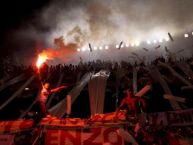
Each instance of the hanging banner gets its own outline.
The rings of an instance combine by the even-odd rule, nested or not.
[[[32,121],[34,120],[18,120],[14,121],[0,121],[0,134],[16,132],[22,131],[27,129],[32,128],[34,122]]]
[[[88,84],[88,88],[89,94],[90,105],[91,115],[97,114],[98,113],[102,114],[104,109],[105,89],[106,91],[106,83],[109,76],[109,72],[105,70],[102,70],[97,73],[93,75],[92,76]]]
[[[83,130],[85,129],[67,130],[47,130],[46,132],[45,141],[45,145],[101,145],[105,144],[120,145],[124,145],[124,142],[122,137],[118,133],[118,129],[120,129],[116,127],[114,128],[90,128]]]
[[[57,127],[84,127],[86,124],[86,120],[78,118],[71,118],[63,119],[55,118],[51,119],[47,118],[44,118],[40,123],[40,125],[48,126]]]
[[[14,135],[0,135],[0,145],[14,145]]]
[[[134,117],[130,116],[126,117],[126,112],[122,110],[118,113],[117,118],[115,118],[115,112],[103,114],[97,114],[93,115],[88,119],[73,118],[69,118],[63,119],[54,117],[52,118],[43,118],[40,123],[39,125],[44,126],[53,127],[51,128],[66,127],[73,127],[71,128],[78,127],[84,127],[88,125],[92,125],[94,126],[98,125],[107,126],[110,124],[112,125],[123,124],[133,125],[137,123],[138,123],[138,119]],[[193,125],[193,109],[188,109],[184,110],[173,111],[163,112],[145,114],[144,112],[144,117],[146,118],[149,123],[149,125],[159,125],[161,124],[165,126],[184,126]],[[0,121],[0,134],[2,134],[13,133],[31,129],[33,127],[34,121],[32,120],[16,120],[14,121]]]
[[[165,112],[161,112],[149,114],[147,114],[147,117],[150,124],[158,125],[160,124],[174,126],[182,126],[193,125],[193,109],[188,109],[184,110],[173,111]]]

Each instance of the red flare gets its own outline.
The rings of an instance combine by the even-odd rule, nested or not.
[[[45,54],[39,54],[38,57],[38,59],[36,63],[37,68],[39,69],[44,62],[46,62],[46,61],[48,58],[49,57]]]

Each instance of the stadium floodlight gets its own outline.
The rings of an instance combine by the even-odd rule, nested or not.
[[[139,46],[140,44],[139,40],[138,42],[137,40],[135,43],[135,46]]]
[[[184,34],[184,37],[187,38],[190,36],[188,34]]]
[[[164,41],[161,39],[159,39],[159,42],[162,43]]]
[[[121,48],[124,48],[124,44],[123,45],[122,43]]]
[[[129,44],[124,45],[127,47],[129,47]]]
[[[193,31],[192,34],[193,36]]]
[[[109,46],[106,45],[105,48],[106,50],[109,49]]]
[[[84,51],[82,52],[86,51],[86,48],[82,48],[81,51]]]
[[[94,50],[97,50],[97,47],[95,45]]]
[[[153,40],[153,44],[154,42],[156,45],[157,41],[158,40]]]
[[[81,51],[80,48],[77,48],[77,51],[80,52]]]
[[[27,86],[24,90],[28,91],[29,89]]]
[[[131,47],[134,47],[136,45],[133,43],[131,43]]]
[[[117,50],[119,47],[118,43],[116,46]]]
[[[166,36],[165,41],[169,41],[169,38],[167,37]]]
[[[103,48],[104,47],[100,46],[99,49],[102,50]]]
[[[151,41],[149,40],[147,40],[147,44],[151,44]]]

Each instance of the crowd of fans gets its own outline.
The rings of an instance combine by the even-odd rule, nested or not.
[[[86,62],[80,61],[79,65],[65,64],[61,64],[54,66],[43,65],[39,71],[35,66],[31,66],[15,65],[12,63],[7,64],[2,62],[0,69],[0,96],[1,94],[0,103],[5,102],[13,93],[17,91],[19,87],[29,79],[29,77],[35,74],[37,76],[24,91],[1,111],[0,119],[5,120],[16,119],[20,116],[36,97],[40,86],[40,82],[49,81],[54,87],[56,84],[61,74],[65,74],[61,83],[70,87],[66,90],[62,91],[55,96],[51,103],[51,106],[63,99],[67,94],[86,72],[93,72],[97,73],[101,70],[107,70],[110,72],[110,76],[107,81],[105,97],[105,102],[104,113],[109,112],[114,112],[119,105],[121,101],[125,96],[124,91],[129,88],[132,88],[133,70],[134,66],[137,70],[137,89],[139,90],[151,81],[152,85],[152,89],[144,96],[147,106],[146,112],[171,111],[172,107],[170,106],[169,101],[163,98],[164,91],[160,84],[150,75],[150,70],[155,67],[158,69],[170,88],[174,96],[185,98],[186,102],[180,103],[181,109],[192,108],[193,101],[192,96],[193,92],[191,86],[187,89],[183,89],[181,88],[187,85],[180,81],[167,69],[160,65],[160,62],[166,64],[176,71],[180,76],[191,84],[193,81],[192,75],[193,65],[193,58],[183,58],[179,60],[168,59],[163,57],[160,57],[148,64],[141,61],[133,63],[124,61],[118,62],[95,60],[97,61]],[[173,144],[181,138],[182,141],[193,137],[193,130],[192,126],[185,127],[151,126],[146,125],[136,133],[134,132],[134,128],[130,127],[129,131],[135,138],[139,144],[148,145],[162,145]],[[88,89],[86,87],[72,106],[72,112],[71,117],[89,118],[90,114],[89,105]],[[25,117],[29,117],[31,113],[38,112],[38,107],[36,103]],[[182,64],[186,64],[189,68],[180,68],[178,64]],[[17,76],[24,75],[21,77]]]
[[[182,144],[182,145],[186,144],[190,144],[191,145],[193,136],[193,128],[188,126],[189,127],[172,127],[154,126],[145,126],[145,127],[140,129],[136,135],[131,131],[131,133],[134,137],[135,136],[136,141],[140,144],[138,145],[178,145]]]
[[[52,106],[55,102],[56,103],[66,96],[66,95],[81,78],[85,73],[89,72],[93,72],[97,73],[101,70],[107,70],[110,72],[110,76],[107,81],[107,84],[105,98],[105,108],[104,112],[112,112],[116,110],[121,101],[125,96],[125,90],[133,87],[133,67],[137,68],[137,89],[139,90],[143,87],[149,82],[152,82],[152,90],[147,94],[144,97],[147,103],[147,111],[149,112],[166,111],[173,110],[169,104],[168,100],[164,99],[163,96],[164,92],[163,89],[157,81],[150,74],[150,70],[155,67],[157,67],[170,88],[174,96],[182,97],[186,99],[186,104],[181,104],[182,108],[188,108],[192,107],[192,100],[190,97],[192,93],[192,89],[182,89],[186,84],[179,80],[167,69],[161,66],[159,62],[166,64],[172,68],[180,75],[191,84],[193,80],[192,75],[193,63],[193,58],[185,59],[184,58],[177,61],[173,61],[162,57],[159,57],[150,64],[144,64],[144,62],[137,62],[133,64],[125,61],[118,62],[104,61],[99,60],[90,62],[84,62],[80,61],[79,65],[65,64],[61,64],[54,66],[49,66],[45,63],[38,72],[37,68],[34,66],[28,66],[9,64],[2,64],[0,68],[0,90],[1,98],[1,102],[5,102],[7,98],[17,91],[19,86],[29,79],[29,77],[35,74],[37,77],[30,84],[17,98],[13,100],[12,105],[8,105],[5,109],[13,108],[13,104],[17,103],[22,100],[22,101],[30,102],[22,106],[21,104],[20,112],[26,108],[36,96],[39,88],[40,88],[40,82],[49,82],[52,86],[56,85],[61,74],[64,74],[61,84],[69,86],[67,90],[61,92],[56,96],[52,102]],[[81,93],[79,99],[83,95],[87,97],[83,98],[88,100],[88,91],[86,87]],[[183,72],[184,68],[180,69],[178,63],[186,64],[189,68],[187,71]],[[87,113],[79,113],[83,115],[78,117],[89,117],[89,111],[80,110]],[[82,102],[83,104],[89,108],[89,105],[88,101]],[[76,106],[75,107],[76,109],[79,104],[75,102]],[[189,72],[188,77],[186,72]],[[17,77],[21,75],[24,77]],[[84,103],[88,103],[87,105]]]

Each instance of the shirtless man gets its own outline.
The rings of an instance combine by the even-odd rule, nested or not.
[[[137,112],[136,105],[136,98],[133,97],[132,93],[133,92],[129,89],[126,90],[126,95],[127,95],[122,101],[120,105],[117,109],[115,114],[115,118],[117,118],[118,113],[121,108],[125,105],[126,105],[128,110],[127,115],[129,113],[137,115],[135,114],[137,114],[136,110]]]
[[[40,107],[41,112],[43,117],[46,117],[48,115],[48,111],[46,107],[46,103],[47,99],[51,93],[55,93],[60,91],[61,90],[65,88],[67,88],[67,86],[62,86],[52,89],[50,88],[50,84],[48,83],[44,83],[42,86],[42,88],[38,97],[38,103]]]

